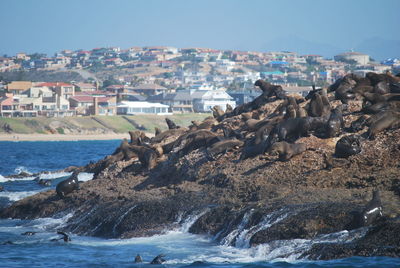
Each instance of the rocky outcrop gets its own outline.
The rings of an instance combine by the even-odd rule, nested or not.
[[[398,230],[399,226],[396,217],[400,216],[399,187],[400,131],[397,124],[392,122],[369,138],[368,128],[381,117],[366,115],[361,111],[369,102],[351,88],[357,88],[357,77],[349,76],[345,80],[339,100],[331,100],[335,97],[334,86],[329,93],[314,91],[328,104],[316,101],[310,109],[310,100],[285,98],[280,94],[264,93],[257,101],[222,115],[216,114],[219,124],[215,121],[205,129],[199,129],[200,124],[196,122],[188,128],[173,129],[160,133],[153,139],[133,138],[129,144],[126,140],[113,154],[96,163],[90,164],[80,170],[95,173],[95,179],[81,184],[80,190],[72,192],[64,198],[57,197],[54,191],[44,192],[17,202],[11,206],[0,211],[0,217],[27,218],[48,217],[70,212],[75,212],[64,228],[73,233],[105,237],[128,237],[153,235],[178,226],[186,226],[189,232],[209,235],[222,244],[244,247],[299,239],[309,244],[296,255],[313,259],[327,259],[359,255],[363,256],[372,255],[399,256],[399,241],[392,237]],[[360,216],[374,189],[380,190],[384,216],[369,226],[363,226]],[[356,134],[361,150],[355,154],[338,157],[335,153],[336,142],[348,134]],[[304,144],[306,150],[286,159],[270,153],[271,146],[283,140],[288,143],[294,142]],[[342,115],[344,126],[339,125],[339,135],[328,135],[326,127],[331,111],[325,108],[334,109],[344,101],[346,110]],[[320,115],[300,120],[291,120],[306,125],[300,134],[291,128],[290,119],[301,118],[309,109],[325,111]],[[144,166],[138,154],[138,147],[157,152],[154,167]],[[390,100],[390,113],[397,113],[396,100]],[[357,131],[352,126],[362,116],[369,118],[357,125]],[[303,112],[286,114],[289,106]],[[220,144],[230,143],[234,139],[240,141],[226,148]],[[336,239],[344,231],[346,239]],[[370,251],[372,245],[376,248]]]

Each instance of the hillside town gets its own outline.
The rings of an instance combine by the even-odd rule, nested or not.
[[[219,106],[224,110],[227,104],[233,107],[252,100],[261,93],[254,86],[254,82],[259,79],[264,79],[272,83],[281,85],[285,91],[291,93],[306,94],[312,86],[323,87],[333,83],[337,79],[350,72],[363,76],[368,72],[376,72],[380,73],[389,71],[397,74],[400,70],[400,61],[396,59],[388,59],[377,63],[368,55],[351,51],[337,55],[331,60],[319,55],[299,55],[293,52],[259,52],[219,50],[204,48],[146,47],[133,47],[123,50],[118,47],[96,48],[89,51],[81,50],[64,50],[51,57],[37,53],[33,54],[19,53],[11,58],[6,55],[0,58],[0,117],[34,117],[38,116],[53,117],[126,114],[124,115],[149,114],[195,113],[209,112],[213,106]],[[80,81],[29,81],[21,79],[10,80],[5,77],[16,72],[30,72],[33,71],[62,72],[77,72],[80,76]]]

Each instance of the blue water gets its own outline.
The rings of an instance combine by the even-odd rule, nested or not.
[[[400,267],[400,260],[386,257],[369,258],[355,257],[340,260],[318,261],[296,260],[297,249],[306,247],[310,245],[310,241],[304,240],[283,241],[282,243],[261,245],[254,248],[236,248],[217,244],[211,237],[192,235],[187,232],[188,226],[172,230],[166,230],[166,234],[145,238],[121,239],[102,239],[71,234],[72,241],[68,243],[61,241],[53,242],[49,240],[60,237],[55,231],[64,224],[71,215],[61,215],[57,218],[49,218],[30,220],[4,219],[0,221],[0,244],[6,241],[14,241],[12,245],[0,245],[0,267],[136,267],[157,266],[145,264],[134,264],[133,260],[136,254],[140,254],[146,263],[150,262],[155,256],[162,253],[166,255],[167,262],[157,267],[293,267]],[[70,173],[41,174],[41,178],[49,179],[54,183],[49,187],[44,187],[37,184],[32,177],[11,180],[4,177],[22,170],[33,173],[47,171],[56,171],[69,166],[84,165],[91,161],[96,161],[113,152],[121,141],[107,141],[42,142],[0,142],[0,185],[4,186],[5,191],[0,193],[0,207],[10,204],[24,197],[55,187],[58,181],[65,179]],[[80,180],[91,180],[91,174],[80,174]],[[20,234],[29,231],[38,232],[32,236],[24,236]],[[282,254],[289,257],[279,258]],[[193,263],[199,260],[203,263]],[[336,236],[345,236],[347,233]]]

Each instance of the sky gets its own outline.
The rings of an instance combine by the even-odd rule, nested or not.
[[[193,47],[250,51],[292,51],[302,54],[318,54],[329,57],[341,52],[353,50],[365,53],[371,53],[373,57],[400,57],[400,0],[239,0],[79,0],[0,0],[0,55],[14,55],[19,52],[34,53],[45,53],[51,56],[56,52],[66,49],[72,50],[116,46],[124,49],[134,46],[172,46],[180,48]]]

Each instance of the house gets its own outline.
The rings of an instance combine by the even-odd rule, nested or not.
[[[167,115],[172,114],[168,112],[170,106],[159,103],[141,102],[142,101],[133,102],[123,101],[117,105],[117,113],[119,114],[126,115],[147,114]]]
[[[14,95],[18,95],[27,90],[33,86],[33,83],[30,81],[11,81],[7,86],[7,90],[9,93],[13,93]]]
[[[104,62],[105,66],[109,67],[112,66],[117,66],[121,65],[122,61],[123,63],[122,59],[118,58],[108,58],[110,59],[106,59]]]
[[[241,105],[252,101],[257,97],[261,95],[261,91],[259,90],[249,90],[245,91],[231,91],[227,93],[233,98],[236,103],[236,105]]]
[[[74,83],[74,84],[76,91],[86,92],[89,91],[95,91],[97,90],[97,86],[93,84],[89,83]]]
[[[226,91],[222,90],[210,90],[206,91],[198,90],[199,91],[195,91],[192,95],[193,101],[193,108],[195,112],[210,112],[212,107],[216,106],[220,106],[221,109],[224,110],[226,109],[226,104],[232,105],[233,109],[236,105],[236,102],[234,100]]]
[[[175,112],[182,113],[189,112],[193,112],[193,98],[192,94],[196,91],[194,90],[180,90],[173,93],[164,93],[156,95],[150,96],[147,99],[147,101],[156,103],[158,102],[168,106],[171,108],[169,110],[175,113]]]
[[[148,96],[159,94],[167,91],[167,88],[164,87],[157,84],[141,84],[137,86],[132,88],[132,90],[138,93],[142,93]]]
[[[67,100],[71,97],[75,95],[75,86],[71,84],[67,83],[59,82],[45,82],[47,83],[42,83],[37,86],[42,87],[47,87],[51,89],[52,91],[60,96],[64,97]]]
[[[357,64],[362,65],[366,65],[369,63],[370,59],[369,55],[364,54],[357,52],[356,52],[350,51],[352,52],[347,52],[334,56],[335,61],[354,62]]]
[[[0,116],[3,117],[11,117],[12,115],[12,111],[14,110],[13,95],[12,93],[6,93],[4,96],[0,97]]]
[[[71,108],[75,110],[77,114],[86,115],[116,115],[117,111],[116,98],[115,96],[100,96],[82,95],[78,95],[70,98],[69,100]]]

